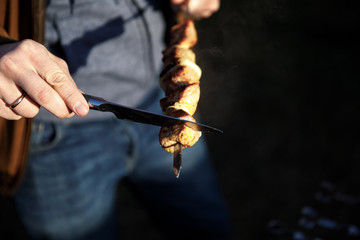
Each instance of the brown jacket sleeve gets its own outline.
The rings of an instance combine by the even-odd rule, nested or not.
[[[22,119],[15,121],[6,120],[0,117],[0,189],[1,193],[5,195],[9,195],[13,193],[20,182],[22,177],[25,170],[27,157],[28,153],[31,129],[31,119],[22,118]]]
[[[17,121],[13,121],[0,118],[0,192],[4,195],[9,195],[13,193],[20,182],[25,170],[29,147],[31,128],[31,119],[23,118]],[[0,0],[0,44],[9,43],[26,38],[31,38],[42,43],[43,39],[45,8],[45,0],[22,1],[16,0]]]

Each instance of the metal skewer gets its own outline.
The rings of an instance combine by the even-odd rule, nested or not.
[[[174,147],[174,151],[173,166],[173,170],[176,177],[177,178],[179,178],[180,173],[182,166],[182,147],[180,143],[177,143]]]
[[[179,178],[180,173],[182,166],[182,147],[181,143],[176,143],[174,147],[173,169],[174,175],[175,173],[176,178]],[[190,18],[190,15],[188,7],[188,0],[187,0],[183,3],[185,4],[185,9],[177,14],[177,21],[179,22],[183,22]]]

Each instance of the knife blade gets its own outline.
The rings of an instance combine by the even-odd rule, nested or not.
[[[169,127],[175,125],[184,125],[191,128],[196,131],[209,132],[219,133],[223,133],[223,131],[214,127],[199,123],[181,119],[165,115],[158,114],[154,113],[148,111],[130,107],[110,102],[102,98],[86,94],[83,95],[89,104],[90,109],[100,111],[106,112],[110,112],[114,113],[117,118],[141,123],[154,125],[159,126],[164,126]]]

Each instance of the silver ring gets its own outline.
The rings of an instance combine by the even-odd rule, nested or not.
[[[25,97],[26,95],[26,94],[24,91],[21,96],[15,100],[11,105],[10,103],[10,108],[13,109],[19,105]]]

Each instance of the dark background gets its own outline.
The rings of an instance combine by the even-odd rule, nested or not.
[[[233,222],[232,239],[286,239],[274,237],[267,230],[267,224],[274,219],[282,220],[289,229],[299,229],[298,222],[302,207],[306,205],[317,206],[323,216],[329,216],[343,223],[360,224],[359,205],[342,205],[339,212],[339,205],[320,204],[314,197],[322,181],[330,181],[340,191],[359,198],[359,172],[360,144],[359,134],[358,53],[359,39],[354,35],[358,29],[358,10],[345,1],[255,0],[223,0],[220,11],[208,19],[197,22],[199,41],[195,49],[198,63],[203,70],[199,113],[201,121],[215,126],[223,130],[224,134],[206,134],[214,161]],[[126,189],[120,185],[119,192],[125,197],[119,200],[120,208],[128,218],[120,224],[126,239],[158,239],[158,234],[146,212]],[[9,217],[13,210],[11,200],[0,198],[0,230],[5,233],[21,239],[24,234],[17,217]],[[322,236],[326,239],[346,239],[344,234],[340,238],[332,230],[324,231],[313,230],[310,234]]]
[[[223,129],[225,133],[219,136],[207,135],[224,190],[234,221],[234,239],[270,239],[265,228],[270,219],[281,219],[290,227],[296,227],[301,208],[305,205],[317,205],[314,196],[323,180],[331,181],[340,191],[359,197],[359,171],[360,143],[359,139],[358,48],[358,39],[354,36],[358,25],[358,14],[353,5],[338,1],[242,0],[244,1],[223,1],[221,11],[208,20],[198,22],[200,37],[198,48],[199,64],[203,67],[201,108],[202,120]],[[353,214],[358,207],[350,207],[339,213],[330,206],[323,206],[323,216],[332,215],[341,222],[359,224],[360,216]],[[332,234],[322,233],[328,239],[346,239]],[[315,231],[311,234],[319,234]]]

